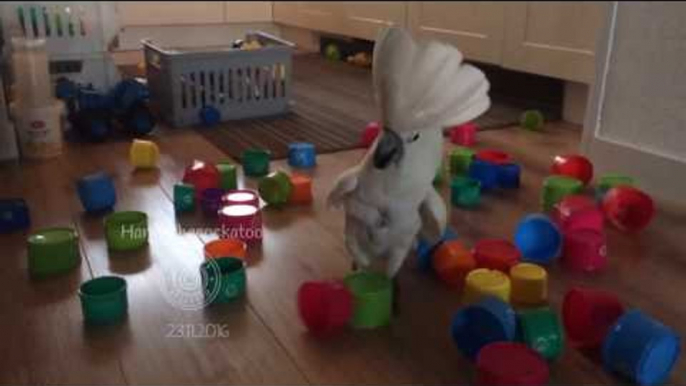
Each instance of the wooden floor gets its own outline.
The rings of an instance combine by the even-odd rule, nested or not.
[[[401,313],[388,328],[364,332],[350,330],[333,339],[321,342],[308,335],[298,318],[295,302],[297,288],[305,280],[343,277],[349,268],[343,242],[343,213],[325,209],[324,198],[336,175],[361,157],[359,150],[320,156],[314,176],[315,203],[310,207],[292,207],[264,212],[265,232],[263,247],[250,251],[247,298],[239,303],[193,311],[183,311],[168,303],[169,278],[196,274],[203,259],[202,245],[213,236],[179,235],[171,199],[172,185],[181,178],[183,168],[194,158],[217,162],[226,156],[199,135],[184,130],[164,133],[156,139],[163,153],[159,171],[133,172],[127,161],[128,142],[69,146],[64,156],[47,162],[0,167],[0,197],[24,196],[31,207],[34,229],[49,226],[74,226],[80,231],[83,262],[79,270],[69,276],[42,281],[28,279],[24,234],[1,235],[0,304],[0,384],[464,384],[473,381],[473,366],[456,351],[447,332],[451,317],[459,305],[458,295],[436,279],[414,269],[411,257],[400,274]],[[572,284],[583,283],[615,291],[629,306],[638,307],[686,334],[686,303],[680,298],[686,291],[686,248],[683,243],[686,221],[683,214],[661,213],[642,235],[631,237],[609,230],[610,270],[598,276],[572,275],[552,266],[550,298],[552,306],[559,310],[562,294]],[[451,209],[451,223],[463,239],[470,244],[482,237],[511,237],[519,218],[539,209],[539,187],[554,154],[576,150],[579,139],[578,128],[557,123],[546,133],[531,133],[516,129],[479,133],[480,146],[508,150],[524,166],[523,187],[517,191],[487,196],[478,211]],[[143,210],[150,218],[150,247],[145,251],[126,254],[107,253],[100,218],[83,215],[73,183],[79,176],[102,169],[114,176],[118,194],[117,210]],[[122,275],[128,281],[130,312],[126,324],[104,328],[84,328],[77,291],[80,282],[106,274]],[[563,358],[551,366],[553,384],[616,384],[619,380],[605,373],[593,359],[567,347]],[[167,336],[173,326],[209,323],[227,326],[229,337],[181,339]],[[682,359],[674,371],[670,383],[686,385],[686,365]],[[198,216],[179,220],[186,225],[199,222]],[[279,161],[273,166],[289,168]],[[254,181],[243,181],[248,186],[254,186]],[[441,190],[447,198],[447,185]]]

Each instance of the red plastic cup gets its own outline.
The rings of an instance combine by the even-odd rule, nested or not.
[[[476,359],[477,373],[476,385],[481,386],[531,386],[546,385],[549,380],[549,370],[547,362],[539,353],[521,343],[503,342],[496,342],[484,346],[479,352]]]
[[[508,274],[510,269],[520,261],[521,254],[514,244],[506,240],[500,239],[484,239],[478,241],[474,247],[473,254],[478,268],[485,268],[498,270]]]
[[[551,173],[554,175],[563,175],[575,178],[583,182],[584,185],[587,185],[593,177],[593,164],[584,156],[576,154],[570,154],[568,155],[559,155],[555,157],[551,169]]]
[[[617,186],[608,191],[603,200],[602,207],[605,214],[612,224],[622,231],[629,232],[636,232],[645,228],[653,218],[655,211],[653,200],[646,194],[638,189],[628,186]]]
[[[601,232],[589,229],[579,229],[568,232],[564,236],[563,251],[563,262],[565,266],[574,270],[586,272],[593,272],[603,270],[607,265],[607,251],[605,235]]]
[[[451,143],[462,146],[471,147],[476,143],[476,135],[478,127],[474,122],[469,122],[464,124],[453,127],[450,131],[450,137]]]
[[[220,173],[215,165],[201,161],[196,160],[184,170],[183,182],[194,186],[195,188],[196,200],[200,201],[203,191],[210,188],[219,188],[220,182]]]
[[[381,124],[376,121],[372,121],[367,124],[362,134],[361,142],[361,146],[367,148],[371,146],[379,134],[381,130]]]
[[[248,189],[237,189],[228,191],[222,198],[223,203],[226,205],[251,205],[259,208],[260,204],[260,199],[258,193],[252,190]]]
[[[262,222],[260,209],[252,205],[234,205],[224,206],[219,212],[219,224],[221,228],[220,238],[233,238],[241,240],[249,244],[256,242],[262,239]]]
[[[477,159],[497,165],[503,165],[513,162],[509,154],[499,150],[487,149],[483,150],[477,152],[475,156]]]
[[[604,216],[601,210],[596,205],[595,201],[591,198],[583,195],[576,194],[567,196],[561,201],[555,205],[551,216],[558,225],[563,233],[579,229],[590,229],[602,232],[604,225]]]
[[[601,346],[607,334],[618,319],[625,312],[622,304],[614,294],[600,290],[578,287],[574,287],[567,292],[564,298],[562,308],[563,322],[568,339],[573,347],[595,349]]]
[[[302,284],[298,291],[298,306],[300,317],[307,328],[316,335],[329,335],[340,330],[347,325],[352,315],[353,307],[353,299],[352,295],[348,289],[343,283],[336,281],[310,281]]]

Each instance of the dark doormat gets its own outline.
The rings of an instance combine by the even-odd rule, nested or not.
[[[319,154],[348,150],[359,147],[361,134],[367,122],[377,118],[372,86],[371,71],[344,63],[334,63],[327,61],[316,54],[298,54],[294,56],[293,71],[293,95],[294,103],[291,113],[283,116],[225,122],[213,128],[197,128],[196,130],[216,146],[233,158],[239,161],[243,151],[249,148],[261,148],[271,151],[273,159],[286,158],[289,142],[309,142],[314,144]],[[494,100],[490,110],[475,121],[482,130],[507,127],[517,123],[523,108]]]

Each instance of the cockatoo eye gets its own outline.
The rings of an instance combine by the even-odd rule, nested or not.
[[[408,138],[406,142],[408,143],[412,143],[416,141],[420,138],[420,134],[418,132],[414,132],[416,133],[410,134],[412,135]]]

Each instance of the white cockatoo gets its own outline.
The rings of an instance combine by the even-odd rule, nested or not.
[[[360,163],[344,172],[338,178],[328,197],[328,204],[337,207],[343,206],[345,211],[345,236],[346,246],[356,268],[383,272],[390,278],[394,278],[419,236],[431,241],[438,241],[445,230],[447,219],[446,205],[432,183],[443,157],[443,128],[471,121],[490,107],[489,84],[482,71],[463,62],[463,55],[454,46],[433,41],[415,42],[405,30],[392,27],[381,32],[376,41],[373,58],[373,80],[381,114],[382,131]]]

